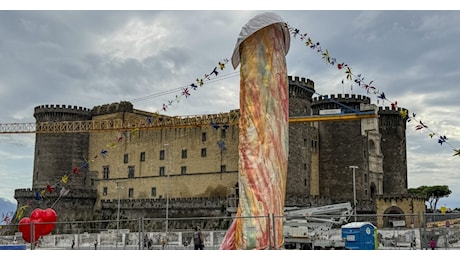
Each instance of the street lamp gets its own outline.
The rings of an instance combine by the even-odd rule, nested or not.
[[[118,244],[119,227],[120,210],[120,189],[124,189],[124,187],[118,185],[120,184],[117,182],[117,186],[116,186],[118,198],[117,216],[117,224],[116,241],[116,249]]]
[[[168,228],[169,222],[168,224],[169,212],[169,178],[171,170],[172,165],[171,162],[171,148],[168,143],[167,143],[162,146],[169,146],[168,153],[168,161],[167,178],[166,197],[166,226],[165,230],[166,242],[165,240],[167,246],[168,243]]]
[[[355,174],[355,170],[359,167],[357,166],[349,166],[349,168],[351,168],[353,172],[353,197],[354,213],[354,217],[356,223],[357,221],[357,206],[356,193],[356,189]]]

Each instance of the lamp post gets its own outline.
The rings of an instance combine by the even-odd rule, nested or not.
[[[354,213],[354,217],[356,223],[357,221],[357,208],[356,191],[355,173],[355,170],[359,167],[357,166],[349,166],[350,169],[351,167],[353,174],[353,197]]]
[[[165,246],[167,246],[168,242],[168,228],[169,222],[168,224],[169,212],[169,178],[172,165],[171,164],[171,148],[167,142],[164,146],[169,146],[168,153],[168,162],[167,177],[166,197],[166,226],[165,230],[166,242]]]
[[[118,198],[117,215],[117,224],[116,241],[116,249],[118,245],[119,226],[120,210],[120,189],[124,189],[124,187],[118,185],[120,184],[117,181],[117,186],[116,186]]]

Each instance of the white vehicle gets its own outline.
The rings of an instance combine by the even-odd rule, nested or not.
[[[343,249],[345,248],[345,243],[341,236],[341,231],[340,227],[344,224],[348,223],[350,217],[354,212],[351,203],[344,203],[308,208],[302,208],[294,207],[285,209],[284,231],[285,249],[328,249],[332,248]]]

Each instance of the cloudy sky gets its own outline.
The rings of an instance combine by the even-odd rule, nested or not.
[[[90,108],[99,105],[122,101],[131,101],[135,108],[152,112],[158,112],[164,103],[179,97],[164,113],[168,115],[195,115],[225,112],[239,107],[239,68],[233,69],[230,62],[217,76],[213,75],[202,87],[190,91],[189,98],[182,97],[182,89],[211,72],[218,63],[231,57],[241,27],[257,14],[264,12],[260,10],[240,11],[217,10],[147,11],[64,11],[24,10],[14,11],[0,10],[0,124],[34,122],[34,107],[47,104],[75,105]],[[344,71],[326,62],[317,51],[305,46],[300,37],[292,37],[287,60],[288,74],[314,80],[317,95],[345,93],[367,95],[379,106],[389,106],[392,101],[417,115],[407,126],[408,188],[426,185],[448,185],[453,193],[449,198],[442,199],[439,206],[445,204],[449,207],[460,207],[460,156],[454,156],[454,149],[460,149],[460,120],[458,114],[460,71],[460,11],[438,11],[426,10],[354,11],[350,10],[334,11],[295,11],[271,9],[279,15],[293,28],[305,33],[333,58],[348,65],[355,75],[361,74],[365,82],[370,83],[386,95],[387,100],[383,101],[374,94],[367,94],[365,89],[346,80]],[[13,190],[32,187],[34,144],[34,134],[0,134],[0,196],[15,203]],[[421,120],[429,129],[415,130]],[[448,141],[438,144],[438,138],[445,135]],[[429,133],[437,133],[431,139]]]

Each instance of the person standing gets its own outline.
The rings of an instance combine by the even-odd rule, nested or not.
[[[74,249],[75,244],[75,240],[74,239],[72,240],[71,249]]]
[[[94,242],[94,247],[96,251],[97,249],[97,247],[98,243],[97,238]]]
[[[433,237],[432,237],[429,243],[430,248],[433,250],[435,250],[436,246],[436,242]]]
[[[195,231],[193,235],[194,246],[194,250],[203,250],[204,246],[204,241],[203,236],[201,230],[197,227],[195,227]]]

